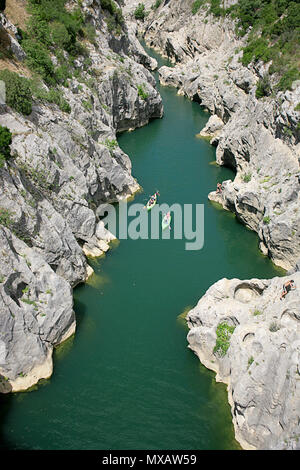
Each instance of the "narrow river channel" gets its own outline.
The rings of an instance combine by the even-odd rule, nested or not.
[[[78,328],[76,334],[54,352],[54,375],[31,392],[0,397],[0,448],[25,449],[239,449],[235,440],[225,385],[215,383],[214,374],[203,367],[197,357],[187,348],[187,328],[180,316],[188,306],[193,306],[211,284],[223,277],[233,278],[270,277],[281,274],[268,259],[260,254],[256,235],[237,222],[233,215],[214,206],[207,200],[207,194],[216,187],[217,182],[235,177],[231,171],[215,165],[215,148],[195,136],[205,124],[209,116],[198,105],[177,94],[175,89],[158,86],[164,103],[165,117],[135,131],[122,134],[119,138],[119,144],[132,160],[134,175],[144,190],[133,201],[144,203],[157,188],[160,192],[160,203],[205,204],[205,241],[203,249],[196,251],[185,251],[185,240],[156,240],[122,240],[108,252],[104,258],[91,262],[96,273],[87,284],[77,287],[74,292]],[[164,62],[158,57],[161,66]]]

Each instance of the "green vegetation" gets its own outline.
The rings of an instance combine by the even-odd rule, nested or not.
[[[269,327],[269,331],[272,332],[276,332],[281,329],[280,328],[280,327],[275,321],[271,323]]]
[[[138,95],[142,100],[146,100],[147,99],[149,95],[145,90],[145,85],[143,84],[139,85],[138,85],[137,89],[138,91]]]
[[[262,313],[260,310],[256,309],[255,310],[253,313],[254,316],[258,316],[263,314]]]
[[[217,337],[215,346],[213,352],[217,354],[221,357],[225,356],[230,345],[230,339],[235,329],[235,326],[231,326],[226,323],[227,322],[223,322],[218,325],[218,326],[216,330]]]
[[[269,69],[269,74],[276,74],[276,84],[275,89],[282,90],[290,89],[293,81],[300,79],[300,70],[299,66],[300,56],[300,9],[299,0],[238,0],[238,2],[228,8],[223,8],[223,2],[220,0],[197,0],[192,5],[192,14],[197,13],[200,7],[205,4],[209,6],[209,12],[218,17],[222,16],[229,15],[236,20],[236,35],[243,36],[248,33],[248,44],[244,47],[241,62],[246,66],[250,63],[259,61],[268,62],[272,60],[272,63]],[[266,83],[260,83],[257,93],[259,98],[263,96],[268,96],[270,90]]]
[[[31,79],[29,82],[33,97],[38,100],[42,102],[53,103],[55,104],[64,112],[70,113],[71,108],[68,102],[64,99],[62,91],[56,88],[52,87],[47,91],[39,79]]]
[[[292,83],[296,80],[300,79],[300,75],[299,70],[295,67],[291,67],[283,74],[278,84],[278,89],[283,91],[287,89],[291,89]]]
[[[6,7],[6,0],[0,0],[0,11],[4,11]]]
[[[27,298],[21,298],[20,300],[25,303],[31,305],[37,306],[36,302]],[[21,375],[20,373],[19,375]]]
[[[155,0],[157,1],[153,4],[152,9],[156,9],[159,8],[160,4],[161,6],[162,0]]]
[[[20,76],[16,73],[6,69],[1,71],[0,72],[0,80],[3,80],[5,82],[6,92],[6,101],[7,105],[11,107],[18,112],[27,115],[31,114],[32,108],[32,95],[28,79]]]
[[[247,183],[250,182],[252,175],[251,173],[246,173],[248,174],[244,174],[242,178],[243,178],[243,181]]]
[[[263,219],[263,223],[265,224],[269,224],[271,219],[270,220],[270,216],[265,216]]]
[[[117,140],[113,139],[109,140],[111,139],[106,139],[103,143],[110,151],[111,153],[117,146],[118,148],[118,144]]]
[[[43,102],[53,103],[57,104],[62,111],[70,113],[71,109],[70,106],[64,98],[62,91],[56,88],[52,87],[48,90],[43,86],[43,82],[37,77],[33,79],[28,79],[6,69],[0,72],[0,80],[4,80],[6,87],[6,100],[7,104],[18,112],[27,115],[31,114],[32,108],[32,102],[33,98]]]
[[[145,9],[145,5],[143,3],[139,3],[134,12],[134,15],[136,19],[144,20],[144,19],[146,15]]]
[[[106,20],[109,32],[114,32],[118,35],[120,35],[122,31],[122,26],[124,22],[124,20],[121,9],[117,7],[114,1],[112,0],[100,0],[101,6],[103,9],[107,11],[109,15],[107,19]]]
[[[12,135],[8,128],[6,127],[0,126],[0,168],[2,168],[4,164],[4,162],[10,158],[10,147],[12,140]]]
[[[84,108],[89,111],[93,109],[93,106],[91,100],[83,100],[82,105],[83,103]]]
[[[7,98],[7,104],[19,112],[26,114],[31,114],[33,98],[43,102],[54,103],[63,111],[69,113],[71,109],[58,85],[68,86],[67,80],[73,76],[80,79],[80,72],[74,68],[74,61],[79,55],[84,57],[84,70],[88,70],[91,63],[88,51],[81,41],[85,38],[96,46],[96,32],[94,26],[86,21],[79,7],[69,11],[65,8],[66,0],[28,0],[28,9],[30,16],[27,22],[26,31],[19,30],[22,46],[26,54],[26,64],[35,75],[33,79],[27,79],[7,70],[0,72],[0,78],[6,82]],[[123,22],[122,12],[112,0],[101,0],[102,7],[108,10],[114,21]],[[55,54],[57,65],[55,65],[50,56]],[[45,88],[42,81],[46,83],[49,89]]]
[[[210,12],[216,16],[224,16],[224,10],[221,6],[221,0],[210,0]]]
[[[84,24],[84,19],[80,9],[78,8],[70,12],[65,9],[66,0],[29,0],[28,9],[31,16],[28,21],[26,32],[22,31],[22,45],[27,55],[26,61],[29,68],[40,75],[48,85],[53,86],[63,82],[59,68],[66,65],[66,59],[63,53],[65,50],[69,55],[69,68],[76,57],[81,54],[84,55],[84,51],[82,46],[78,40],[84,38],[85,33],[83,28]],[[50,53],[55,54],[59,63],[57,69],[53,64]]]
[[[192,7],[192,14],[195,15],[203,4],[205,2],[202,0],[197,0],[193,2]]]
[[[256,98],[261,98],[265,96],[269,96],[271,93],[271,86],[270,84],[269,77],[266,73],[262,79],[260,79],[257,85],[256,92]]]
[[[6,227],[6,228],[10,228],[12,226],[13,222],[12,215],[11,211],[2,207],[0,209],[0,224]]]
[[[251,366],[254,361],[254,359],[252,355],[248,360],[248,368]]]

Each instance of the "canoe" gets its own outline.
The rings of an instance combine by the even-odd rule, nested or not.
[[[150,202],[150,199],[148,202],[146,206],[146,207],[148,211],[152,209],[155,205],[157,201],[157,195],[155,195],[157,194],[153,195],[154,199],[154,201]]]
[[[164,230],[168,227],[169,227],[171,221],[171,217],[170,213],[168,213],[163,217],[162,224],[162,229]]]

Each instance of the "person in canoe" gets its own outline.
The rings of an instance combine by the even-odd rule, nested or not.
[[[148,202],[144,207],[148,209],[149,210],[153,208],[157,201],[157,196],[159,196],[160,195],[158,191],[156,191],[150,198]]]
[[[170,224],[171,220],[171,216],[169,211],[163,218],[162,223],[162,228],[163,230],[168,227],[169,227],[170,231],[171,229]]]

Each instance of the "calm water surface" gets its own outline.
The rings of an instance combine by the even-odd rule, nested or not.
[[[165,109],[164,119],[152,121],[147,127],[120,136],[119,144],[131,157],[134,175],[143,188],[143,193],[137,195],[134,202],[144,202],[158,188],[161,194],[160,202],[188,204],[205,203],[205,245],[201,251],[188,251],[184,250],[185,240],[123,240],[108,253],[105,258],[92,263],[95,273],[88,283],[76,288],[74,294],[78,325],[76,335],[57,349],[54,355],[54,375],[33,391],[0,397],[0,448],[33,449],[237,449],[225,385],[215,383],[214,374],[203,367],[197,358],[187,347],[185,323],[178,316],[189,306],[193,306],[211,284],[223,277],[233,278],[270,277],[281,274],[258,250],[257,236],[238,223],[232,214],[216,208],[207,199],[208,192],[216,188],[216,182],[234,177],[231,171],[214,165],[215,149],[206,142],[195,137],[210,117],[197,104],[177,95],[174,89],[160,87]]]

